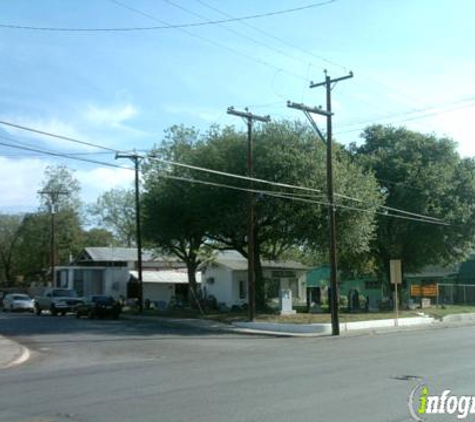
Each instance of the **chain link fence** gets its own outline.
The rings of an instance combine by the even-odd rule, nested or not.
[[[438,293],[436,299],[437,305],[471,305],[475,306],[475,285],[471,284],[452,284],[438,283],[437,286]]]

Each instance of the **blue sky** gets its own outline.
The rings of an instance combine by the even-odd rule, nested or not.
[[[335,78],[352,70],[356,77],[337,85],[333,91],[335,138],[344,143],[356,141],[362,129],[373,122],[403,125],[411,129],[454,138],[463,156],[475,156],[473,119],[475,115],[475,33],[473,29],[475,2],[467,0],[338,0],[300,11],[238,22],[185,28],[136,31],[74,32],[0,28],[0,120],[11,122],[107,146],[119,150],[148,149],[161,140],[164,129],[174,124],[184,124],[205,130],[212,124],[244,126],[240,120],[226,114],[226,108],[231,105],[261,114],[269,114],[275,119],[303,117],[285,106],[287,100],[316,105],[324,105],[324,89],[308,89],[309,81],[322,81],[324,68]],[[124,28],[175,25],[259,14],[326,2],[307,0],[280,1],[176,0],[41,0],[0,1],[0,25],[64,28]],[[81,183],[84,202],[92,202],[103,190],[131,184],[133,172],[33,154],[0,145],[0,212],[33,210],[38,204],[36,192],[46,164],[67,163]],[[0,125],[0,142],[33,146],[60,152],[96,152],[90,148],[55,139],[32,135]],[[96,160],[114,162],[113,154],[89,155]]]

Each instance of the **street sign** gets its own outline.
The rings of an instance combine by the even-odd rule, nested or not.
[[[401,284],[402,282],[401,260],[390,260],[390,280],[391,284]]]

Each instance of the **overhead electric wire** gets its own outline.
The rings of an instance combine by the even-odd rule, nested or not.
[[[256,193],[278,198],[287,199],[310,204],[321,205],[328,207],[329,203],[289,195],[285,193],[239,187],[220,183],[205,181],[198,179],[175,176],[163,174],[159,174],[159,176],[167,179],[211,186],[246,192]],[[335,207],[345,209],[361,212],[372,213],[391,218],[396,218],[438,225],[449,226],[451,224],[441,221],[436,221],[428,219],[404,216],[404,215],[391,214],[374,210],[355,207],[338,204],[334,204]]]
[[[254,178],[216,170],[209,169],[197,166],[165,160],[155,156],[147,156],[165,164],[181,167],[222,176],[261,183],[287,188],[307,191],[312,192],[321,193],[321,190],[302,186],[269,181],[269,180]],[[442,222],[442,220],[438,218],[412,212],[382,205],[377,205],[378,208],[400,213],[423,219],[430,219],[430,220]],[[333,195],[358,202],[365,202],[360,199],[336,193]]]
[[[11,148],[35,152],[42,154],[47,155],[75,160],[84,162],[112,167],[117,168],[130,170],[134,170],[133,168],[105,162],[101,161],[84,158],[69,155],[49,150],[42,149],[33,147],[29,147],[21,145],[17,145],[3,142],[0,142],[0,146],[1,145]],[[0,135],[0,139],[4,139],[15,142],[13,139]]]
[[[328,5],[337,1],[338,0],[328,0],[317,3],[313,3],[303,6],[263,13],[244,16],[230,19],[226,19],[202,22],[195,22],[180,24],[160,26],[142,27],[122,27],[100,28],[85,28],[51,27],[5,24],[0,24],[2,28],[27,30],[44,31],[73,32],[122,32],[147,31],[186,28],[197,27],[209,25],[256,19],[292,13]]]
[[[277,182],[219,171],[192,165],[165,160],[153,155],[147,155],[142,157],[153,159],[162,163],[223,176],[280,187],[299,190],[321,194],[322,190],[301,186]],[[8,144],[0,142],[0,144],[8,147],[30,151],[38,153],[71,159],[85,162],[113,167],[133,170],[132,168],[95,160],[88,159],[62,153],[26,146]],[[24,130],[76,143],[83,144],[108,151],[116,153],[120,151],[89,142],[82,141],[77,139],[51,133],[23,126],[0,120],[0,124],[4,124]],[[382,205],[378,205],[379,208],[385,209],[393,212],[397,212],[422,219],[432,220],[441,224],[448,224],[437,218],[407,211]],[[363,202],[362,200],[341,194],[336,193],[334,195],[342,198],[359,202]],[[10,138],[0,135],[0,138],[15,142]],[[338,207],[344,207],[351,209],[350,207],[339,204]],[[303,197],[299,199],[305,200]]]
[[[421,109],[417,109],[397,114],[393,114],[372,119],[373,120],[365,120],[353,123],[340,124],[340,127],[344,128],[346,127],[359,126],[354,129],[339,130],[335,133],[338,134],[360,131],[362,126],[380,121],[398,119],[390,123],[400,123],[413,120],[422,119],[436,115],[448,113],[458,110],[475,106],[475,97],[471,97],[465,99],[457,100],[446,104],[446,106],[470,102],[469,104],[439,110],[443,105],[433,107],[429,107]],[[413,114],[420,114],[423,113],[425,114],[399,119],[398,117],[410,116]]]
[[[99,145],[69,137],[52,133],[50,132],[44,131],[13,123],[1,120],[0,119],[0,124],[26,131],[27,131],[43,135],[72,142],[105,150],[112,152],[118,152],[118,150]]]
[[[201,35],[196,34],[186,29],[187,28],[176,27],[175,29],[192,37],[199,39],[216,47],[224,49],[259,64],[275,70],[280,71],[301,80],[308,82],[308,79],[303,76],[274,65],[263,60],[252,56],[227,45],[221,43]],[[141,10],[128,5],[118,0],[110,0],[111,2],[132,12],[138,14],[154,21],[155,21],[167,24],[169,23]]]

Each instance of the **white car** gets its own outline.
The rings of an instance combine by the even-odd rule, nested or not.
[[[15,293],[11,293],[6,295],[3,299],[3,311],[23,311],[34,312],[35,308],[34,307],[34,302],[32,298],[26,294]]]

